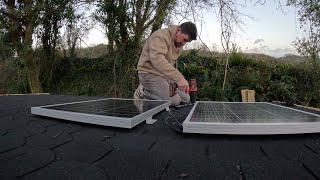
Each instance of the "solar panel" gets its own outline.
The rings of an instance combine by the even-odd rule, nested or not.
[[[33,107],[31,109],[31,114],[61,119],[94,124],[126,128],[131,128],[144,121],[150,124],[156,122],[152,118],[152,116],[161,111],[165,109],[169,106],[169,101],[151,100],[137,100],[129,99],[111,98],[106,99],[102,99],[69,103],[49,105],[45,106]]]
[[[215,134],[286,134],[311,133],[320,132],[320,115],[306,112],[274,104],[262,102],[252,102],[247,103],[239,102],[221,102],[204,101],[196,103],[183,123],[183,132],[188,133]]]

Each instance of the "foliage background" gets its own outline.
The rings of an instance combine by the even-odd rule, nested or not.
[[[177,65],[187,79],[196,78],[199,86],[198,99],[205,100],[240,101],[240,90],[244,88],[255,89],[257,101],[284,101],[290,103],[298,103],[306,105],[319,106],[319,77],[320,48],[319,44],[320,12],[320,6],[318,1],[290,0],[284,0],[288,6],[296,6],[300,26],[308,36],[295,40],[295,46],[300,54],[312,60],[307,60],[300,56],[298,61],[294,61],[294,56],[283,59],[274,59],[261,55],[248,55],[236,51],[236,45],[231,42],[237,28],[241,27],[245,16],[240,10],[248,3],[264,5],[266,1],[262,0],[250,1],[220,0],[133,0],[126,1],[120,0],[92,0],[88,1],[76,0],[49,0],[39,1],[27,0],[23,1],[13,0],[0,1],[0,94],[19,93],[39,93],[44,92],[64,94],[117,97],[132,97],[132,93],[138,84],[136,66],[144,42],[153,32],[165,25],[190,20],[194,22],[202,22],[204,12],[216,12],[219,20],[217,24],[221,30],[221,44],[225,53],[213,53],[204,50],[209,48],[205,45],[202,50],[188,51],[184,52]],[[83,38],[97,24],[101,25],[108,40],[108,44],[87,48],[82,48]],[[226,77],[224,72],[228,72]]]
[[[230,53],[229,66],[227,81],[224,92],[222,89],[224,70],[224,62],[227,56],[223,54],[216,53],[211,55],[207,52],[199,50],[184,51],[178,62],[178,67],[187,79],[197,78],[198,88],[197,100],[230,101],[241,101],[241,97],[240,90],[247,88],[256,90],[256,101],[279,101],[320,107],[320,67],[318,63],[308,60],[292,63],[282,60],[277,61],[270,59],[260,58],[237,52]],[[84,95],[94,96],[121,97],[131,98],[134,91],[138,84],[137,73],[135,69],[135,64],[122,71],[122,76],[118,77],[117,90],[115,95],[114,86],[113,65],[115,56],[101,53],[99,57],[86,57],[76,58],[58,57],[54,64],[54,74],[52,87],[46,87],[45,92],[57,94]],[[16,59],[0,62],[0,93],[28,93],[28,85],[23,61]],[[126,60],[137,62],[136,57],[129,54]],[[101,48],[99,45],[96,52],[101,52]],[[89,53],[97,56],[98,53]]]

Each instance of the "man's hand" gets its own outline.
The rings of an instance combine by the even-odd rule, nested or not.
[[[170,82],[169,85],[169,95],[170,97],[174,96],[177,92],[176,91],[178,87],[177,83],[175,82]]]
[[[189,91],[189,85],[188,81],[184,78],[182,78],[177,82],[178,88],[179,89],[184,92],[188,93]]]

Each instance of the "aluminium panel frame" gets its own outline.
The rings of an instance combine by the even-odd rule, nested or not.
[[[191,110],[187,117],[183,123],[183,133],[213,134],[222,134],[245,135],[261,135],[284,134],[293,134],[312,133],[316,133],[320,132],[320,122],[295,122],[289,123],[285,122],[275,123],[232,123],[210,122],[190,122],[191,118],[196,108],[199,103],[232,103],[247,104],[251,103],[255,104],[260,103],[268,104],[270,105],[288,109],[306,114],[312,115],[320,118],[320,115],[303,111],[288,107],[278,105],[266,102],[232,102],[210,101],[197,101]]]
[[[43,116],[60,119],[92,124],[115,127],[126,128],[130,129],[141,123],[150,119],[152,119],[152,116],[169,107],[170,103],[171,102],[159,100],[138,100],[118,98],[107,98],[103,99],[90,100],[86,101],[73,102],[58,104],[47,105],[43,106],[31,107],[31,114]],[[71,104],[90,102],[96,101],[109,100],[107,99],[120,100],[146,101],[156,101],[164,103],[154,108],[148,110],[135,116],[130,118],[124,117],[109,116],[92,114],[68,111],[51,109],[45,108],[48,107]]]

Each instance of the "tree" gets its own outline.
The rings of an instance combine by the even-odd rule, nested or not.
[[[310,56],[314,60],[319,59],[320,51],[320,1],[318,0],[288,0],[288,5],[292,5],[298,8],[298,12],[299,16],[300,26],[308,35],[308,37],[303,37],[295,41],[295,44],[298,51],[300,53],[303,55]]]
[[[60,36],[60,30],[63,25],[63,21],[66,19],[74,19],[74,12],[73,5],[75,2],[75,0],[43,0],[43,10],[41,14],[39,26],[36,33],[41,39],[42,50],[41,57],[39,61],[39,72],[41,84],[43,88],[50,88],[52,84],[53,76],[53,68],[56,57],[56,51],[58,40]]]
[[[175,4],[175,0],[98,0],[97,4],[98,8],[97,10],[96,19],[101,22],[105,26],[106,30],[106,34],[108,38],[109,48],[109,52],[111,53],[115,51],[126,51],[133,48],[140,44],[144,37],[161,27],[163,23],[167,13],[169,13],[170,8]]]
[[[74,4],[81,2],[78,0],[5,0],[0,2],[0,47],[6,45],[6,51],[11,50],[11,55],[16,54],[24,62],[27,72],[29,85],[31,92],[42,92],[44,87],[48,87],[52,84],[53,66],[56,56],[56,49],[59,37],[60,37],[60,28],[64,25],[63,22],[67,19],[72,19],[74,16]],[[41,50],[42,54],[36,54],[34,46],[35,43],[39,47],[37,51]],[[33,40],[37,37],[40,38],[40,43]],[[5,52],[0,54],[4,56]]]
[[[117,86],[121,81],[120,77],[124,78],[128,71],[131,72],[134,68],[140,52],[141,44],[144,38],[154,31],[161,27],[168,12],[175,2],[174,0],[98,0],[97,3],[98,8],[96,14],[96,19],[102,23],[105,27],[108,40],[108,48],[109,54],[114,55],[113,61],[114,67],[113,66],[114,82],[114,96],[120,96]],[[132,73],[127,75],[132,77]]]
[[[4,32],[4,36],[6,37],[6,41],[10,44],[14,52],[22,59],[26,66],[27,70],[29,86],[30,86],[31,92],[42,92],[41,85],[39,79],[39,72],[34,56],[34,51],[32,47],[33,41],[32,37],[37,26],[39,22],[39,15],[43,5],[41,0],[24,0],[20,1],[14,0],[4,0],[0,7],[0,14],[5,31]]]

